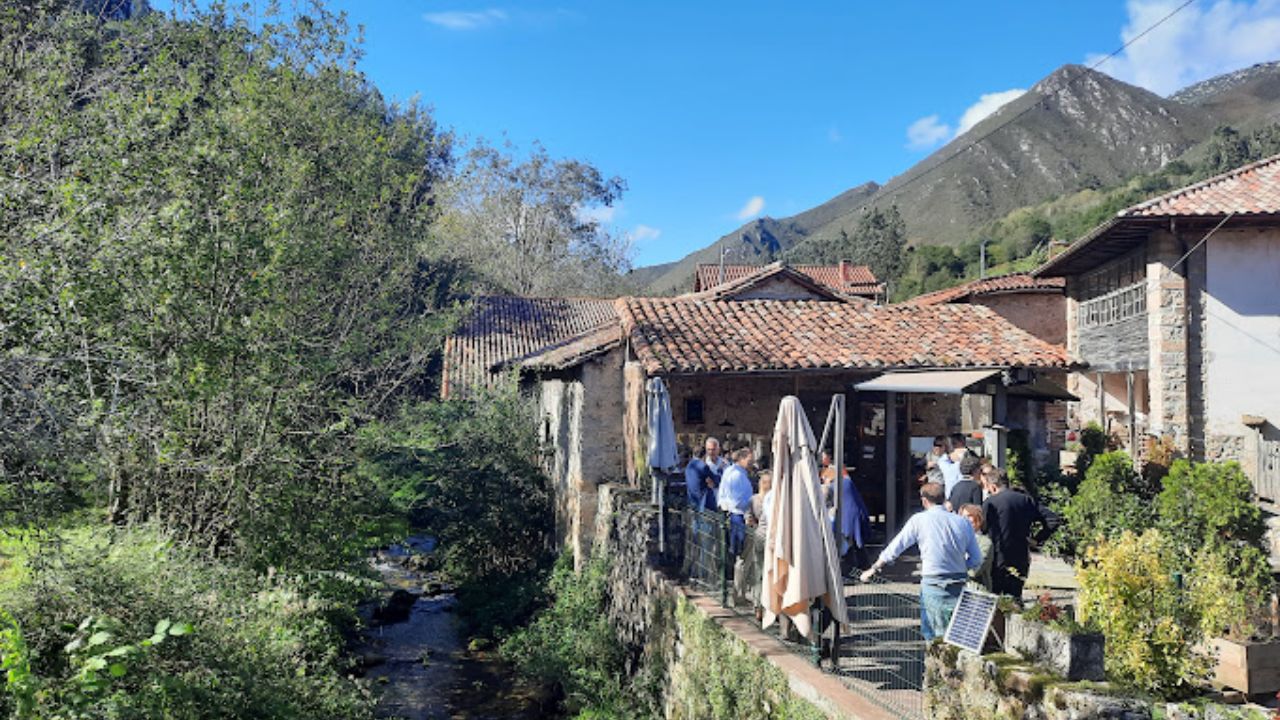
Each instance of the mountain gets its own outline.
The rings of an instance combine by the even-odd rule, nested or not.
[[[754,220],[707,246],[688,255],[679,261],[662,265],[662,272],[652,279],[646,287],[648,293],[664,295],[689,290],[696,264],[719,262],[722,250],[727,249],[733,251],[725,259],[732,263],[767,263],[819,228],[826,227],[864,206],[881,188],[877,183],[868,182],[843,192],[834,198],[799,214],[780,220],[767,217]],[[646,272],[648,268],[639,268],[632,275]]]
[[[1222,123],[1231,125],[1239,129],[1250,129],[1265,123],[1280,121],[1280,61],[1258,64],[1191,85],[1171,95],[1169,99],[1206,110]]]
[[[722,247],[739,250],[731,257],[734,262],[766,261],[799,244],[834,238],[854,227],[861,209],[897,205],[905,221],[909,241],[916,244],[955,244],[971,238],[978,229],[1013,210],[1079,190],[1122,183],[1138,174],[1156,170],[1205,140],[1219,123],[1245,127],[1263,122],[1280,108],[1280,63],[1272,63],[1199,83],[1166,98],[1078,65],[1065,65],[1035,84],[1032,88],[882,187],[867,182],[801,214],[787,218],[755,220],[664,269],[647,289],[662,294],[689,287],[695,263],[717,261]]]

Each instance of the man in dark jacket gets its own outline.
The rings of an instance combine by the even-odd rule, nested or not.
[[[948,496],[947,509],[953,512],[959,512],[960,508],[967,504],[982,505],[983,501],[983,489],[978,483],[977,473],[982,466],[981,459],[974,455],[968,455],[961,460],[959,468],[961,473],[961,479],[954,487]]]
[[[994,469],[984,477],[988,497],[982,505],[987,534],[992,540],[994,556],[992,571],[992,591],[998,594],[1008,595],[1021,602],[1023,589],[1030,565],[1030,544],[1033,526],[1040,526],[1033,539],[1040,544],[1061,525],[1061,519],[1053,512],[1039,504],[1027,494],[1010,488],[1006,472]]]

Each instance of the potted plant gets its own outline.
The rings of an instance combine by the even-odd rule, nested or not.
[[[1101,633],[1083,626],[1078,622],[1046,592],[1039,597],[1036,602],[1023,612],[1010,614],[1005,618],[1006,648],[1070,681],[1086,680],[1104,681],[1104,639]]]

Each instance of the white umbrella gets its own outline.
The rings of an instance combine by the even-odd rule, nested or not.
[[[814,599],[820,598],[839,622],[845,623],[847,614],[835,538],[827,518],[817,463],[815,438],[798,397],[788,396],[782,399],[773,439],[774,478],[773,483],[774,498],[765,549],[763,626],[767,628],[780,617],[793,623],[802,634],[813,641],[809,610]]]
[[[662,378],[655,377],[650,379],[646,385],[649,445],[648,450],[648,465],[661,472],[677,470],[678,462],[674,425],[671,411],[669,394]],[[659,552],[665,553],[665,496],[662,476],[658,473],[653,473],[653,502],[658,506],[659,536]]]
[[[675,433],[671,410],[669,394],[662,378],[655,377],[649,380],[646,387],[647,395],[648,433],[648,466],[665,471],[674,471],[678,464]]]

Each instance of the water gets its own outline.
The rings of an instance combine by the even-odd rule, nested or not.
[[[373,603],[363,610],[369,626],[356,650],[366,661],[366,675],[379,693],[378,717],[411,720],[486,720],[490,718],[555,718],[555,700],[547,690],[522,680],[491,651],[470,651],[463,627],[455,615],[458,601],[423,560],[435,549],[435,541],[428,537],[414,537],[378,553],[372,562],[386,584],[381,603],[392,610],[379,612]]]

